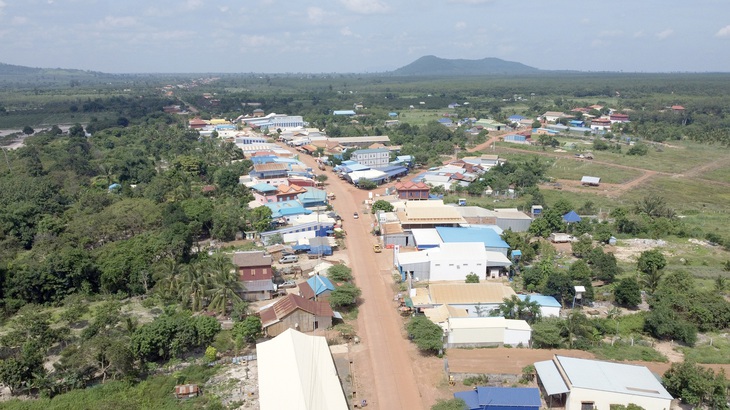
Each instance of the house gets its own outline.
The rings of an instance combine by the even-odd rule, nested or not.
[[[429,285],[428,289],[420,288],[414,289],[419,292],[425,292],[425,296],[417,306],[414,298],[414,305],[419,308],[430,308],[445,305],[460,309],[465,309],[470,317],[479,317],[479,309],[483,315],[497,309],[504,299],[516,294],[512,288],[501,283],[490,282],[474,283],[460,283],[433,283]]]
[[[388,136],[358,136],[354,137],[349,137],[329,138],[329,141],[333,141],[336,142],[343,147],[366,147],[373,143],[380,142],[378,143],[389,144],[390,140]]]
[[[505,142],[519,144],[529,144],[530,142],[528,141],[526,136],[518,134],[510,134],[503,137],[503,141]]]
[[[333,284],[327,277],[319,275],[314,275],[306,281],[298,285],[300,297],[301,296],[308,300],[326,300],[330,293],[335,290],[335,286]]]
[[[611,125],[612,123],[610,119],[606,118],[596,118],[591,120],[590,128],[595,131],[604,131],[609,130],[611,129]]]
[[[585,186],[599,186],[600,182],[600,177],[584,176],[583,176],[581,180],[581,184]]]
[[[356,112],[353,110],[334,110],[333,113],[334,116],[343,115],[348,116],[352,116],[356,115]]]
[[[539,389],[535,388],[493,387],[488,387],[478,386],[471,390],[453,393],[455,398],[464,400],[469,410],[540,410],[542,404]]]
[[[254,197],[255,203],[262,205],[268,203],[273,202],[277,202],[277,187],[270,184],[264,183],[259,183],[249,187]]]
[[[435,227],[436,230],[444,243],[459,242],[473,242],[480,243],[488,251],[492,251],[500,253],[506,257],[510,247],[493,228],[486,227]]]
[[[201,394],[201,390],[197,384],[186,384],[184,385],[176,385],[174,394],[177,399],[185,399],[197,397]]]
[[[296,185],[282,184],[277,187],[276,198],[276,202],[282,202],[287,201],[296,200],[298,196],[307,192],[307,190],[303,188]]]
[[[258,365],[258,397],[261,410],[348,410],[349,406],[340,382],[331,351],[324,336],[310,336],[289,328],[273,339],[255,345]]]
[[[350,159],[364,165],[371,167],[382,167],[387,166],[390,161],[390,151],[386,148],[376,148],[372,149],[361,149],[354,151],[350,157]]]
[[[549,296],[537,294],[533,294],[527,295],[522,294],[518,295],[519,299],[524,301],[529,297],[531,301],[537,302],[540,307],[540,314],[542,318],[551,317],[559,317],[560,313],[561,305],[553,296]]]
[[[272,256],[266,254],[262,251],[249,251],[247,252],[235,252],[232,257],[232,262],[236,267],[240,280],[244,287],[241,297],[245,300],[252,301],[266,300],[271,299],[274,292],[272,265]]]
[[[625,123],[629,122],[629,117],[627,114],[619,113],[613,113],[609,115],[609,119],[612,124],[615,123]]]
[[[429,200],[427,201],[406,201],[403,210],[397,212],[398,217],[404,230],[410,230],[414,228],[433,228],[439,226],[458,226],[467,222],[460,216],[458,211],[453,207],[445,205],[442,200]]]
[[[312,208],[326,206],[327,204],[327,193],[323,190],[312,187],[306,188],[306,192],[299,194],[297,198],[302,204],[305,208]]]
[[[502,317],[486,317],[489,313],[485,307],[479,306],[474,308],[481,311],[476,313],[481,317],[453,317],[447,320],[446,327],[446,348],[467,348],[497,346],[520,346],[529,347],[532,329],[525,320],[506,319]]]
[[[189,121],[189,127],[192,129],[202,129],[208,126],[208,122],[199,118],[194,118]]]
[[[670,107],[673,112],[676,112],[680,113],[685,111],[685,107],[684,107],[680,105],[674,105]]]
[[[553,123],[557,122],[560,118],[562,118],[566,117],[566,114],[562,112],[555,112],[547,111],[549,112],[545,112],[542,116],[544,120],[544,121]]]
[[[263,182],[277,186],[281,184],[287,183],[287,177],[289,169],[288,164],[272,162],[270,163],[266,163],[254,164],[252,171],[248,174],[258,183]]]
[[[576,223],[581,221],[582,220],[578,214],[573,210],[571,210],[571,211],[565,214],[562,218],[564,222],[569,224],[572,223]]]
[[[396,191],[396,195],[399,199],[408,200],[424,200],[429,198],[430,187],[422,182],[404,181],[406,182],[402,182],[396,183],[394,187]]]
[[[334,314],[328,302],[315,301],[311,301],[297,295],[289,294],[271,305],[263,309],[258,313],[261,319],[264,332],[270,337],[274,337],[284,332],[288,329],[295,329],[304,332],[310,332],[320,328],[326,329],[332,325],[332,318]]]
[[[612,405],[626,405],[633,403],[645,409],[669,410],[673,399],[654,374],[644,366],[568,357],[557,355],[551,360],[534,363],[538,379],[538,385],[545,397],[549,407],[559,407],[568,410],[580,410],[584,409],[609,410]]]
[[[257,108],[258,109],[254,109],[252,115],[257,118],[262,117],[266,114],[265,113],[263,109]]]
[[[307,215],[312,213],[312,211],[303,207],[299,201],[295,200],[290,200],[286,201],[269,203],[263,204],[272,210],[272,219],[284,218],[288,222],[291,218],[300,215]]]
[[[526,118],[520,115],[515,114],[515,115],[510,116],[508,119],[509,122],[514,123],[520,123],[520,121],[522,121],[526,119]]]

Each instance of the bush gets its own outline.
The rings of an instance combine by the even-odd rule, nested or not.
[[[617,304],[633,309],[635,309],[642,301],[639,283],[633,278],[623,278],[614,289],[614,297]]]
[[[443,331],[440,326],[432,322],[424,316],[414,316],[409,322],[407,326],[407,330],[409,334],[409,338],[415,343],[420,350],[431,353],[438,353],[443,347]]]

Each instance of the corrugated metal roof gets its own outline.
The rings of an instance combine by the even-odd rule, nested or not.
[[[575,358],[555,355],[555,359],[569,380],[573,387],[612,392],[623,394],[658,398],[672,400],[671,396],[647,367],[643,366]]]
[[[434,308],[428,308],[423,310],[424,315],[430,319],[433,322],[438,324],[446,321],[446,319],[453,318],[457,318],[468,317],[467,309],[453,307],[448,305],[440,305]]]
[[[516,294],[512,288],[498,283],[432,283],[429,288],[431,299],[434,304],[460,304],[493,303],[501,303],[504,299]]]
[[[581,180],[582,183],[597,184],[601,183],[600,182],[600,177],[584,176],[583,176]]]
[[[436,229],[444,242],[481,242],[485,247],[496,248],[501,248],[510,249],[509,245],[492,229],[471,228],[441,227],[437,227]]]
[[[272,262],[272,256],[266,254],[262,251],[248,251],[244,252],[235,252],[232,257],[232,263],[238,267],[250,267],[267,266],[271,266]]]
[[[523,295],[521,294],[517,296],[521,299],[519,300],[525,300],[528,296],[532,302],[533,301],[537,302],[540,306],[549,307],[555,307],[562,308],[561,304],[552,296],[549,296],[537,294]]]
[[[552,360],[547,361],[536,362],[534,365],[538,376],[547,394],[550,395],[560,394],[570,392],[566,384]]]

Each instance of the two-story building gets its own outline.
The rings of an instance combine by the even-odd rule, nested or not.
[[[430,187],[426,184],[422,182],[404,181],[406,182],[400,182],[395,184],[396,194],[399,199],[408,200],[425,200],[429,198]]]
[[[232,262],[236,267],[240,280],[244,287],[241,296],[244,300],[254,301],[271,299],[272,295],[274,291],[272,265],[272,256],[266,254],[262,251],[249,251],[247,252],[235,252],[232,257]]]
[[[288,177],[289,166],[284,163],[271,162],[271,163],[254,164],[252,171],[249,174],[252,180],[256,183],[264,183],[276,186],[288,183],[287,177]]]
[[[352,153],[351,159],[363,165],[371,167],[386,167],[390,161],[390,151],[386,148],[377,148],[375,149],[367,149],[357,150]]]

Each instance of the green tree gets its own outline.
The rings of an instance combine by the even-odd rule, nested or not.
[[[457,398],[452,399],[448,400],[441,399],[437,400],[437,403],[432,406],[430,410],[468,410],[468,407],[463,399]]]
[[[270,208],[265,206],[261,206],[251,210],[247,217],[250,219],[250,227],[257,232],[263,232],[271,229],[272,221],[272,212]]]
[[[357,303],[357,299],[361,294],[361,290],[353,284],[348,282],[338,287],[330,293],[329,300],[330,305],[334,308],[343,307],[347,307],[355,305]]]
[[[676,397],[680,397],[682,402],[696,406],[705,407],[715,409],[729,409],[726,398],[728,382],[725,375],[722,371],[716,375],[712,370],[700,366],[690,361],[686,361],[681,363],[673,363],[670,369],[664,375],[662,380],[669,393]]]
[[[614,290],[614,299],[617,304],[633,309],[636,309],[641,302],[641,293],[639,283],[633,278],[623,278],[616,286]]]
[[[547,280],[542,291],[543,294],[555,297],[561,304],[565,305],[572,302],[572,299],[574,295],[574,287],[571,277],[565,272],[561,271],[557,271],[547,277]]]
[[[331,280],[335,282],[348,282],[352,280],[352,269],[343,264],[338,265],[334,265],[327,269],[327,277]]]
[[[240,337],[248,343],[255,343],[258,338],[263,335],[261,318],[251,315],[246,317],[243,321],[234,323],[232,331],[233,338]]]
[[[377,183],[376,183],[371,180],[364,178],[359,178],[355,183],[356,186],[362,189],[369,190],[375,189],[377,187]]]
[[[215,254],[208,262],[209,276],[208,287],[206,290],[206,295],[210,300],[209,308],[217,312],[222,315],[226,315],[231,304],[241,301],[241,295],[244,289],[235,268],[228,255],[222,254]]]
[[[208,346],[205,351],[204,357],[205,357],[206,362],[211,363],[215,361],[218,353],[216,348],[212,346]]]
[[[659,285],[659,283],[663,274],[663,270],[666,265],[666,260],[663,254],[659,250],[653,249],[641,253],[637,262],[637,268],[643,275],[643,280],[644,284],[652,294],[654,293]]]
[[[440,351],[443,347],[443,331],[440,326],[432,322],[426,316],[416,316],[411,318],[411,319],[407,325],[407,329],[409,336],[417,346],[421,350],[425,352],[436,353]]]
[[[33,128],[27,125],[23,127],[22,132],[27,135],[30,135],[34,133],[35,131]]]
[[[388,212],[392,212],[394,208],[393,209],[393,205],[389,202],[384,200],[378,200],[373,203],[372,208],[372,213],[375,214],[379,211]]]
[[[556,318],[546,318],[537,322],[532,325],[532,339],[533,347],[538,348],[557,348],[563,346],[563,339],[561,335],[561,328],[560,324],[563,320]]]
[[[541,315],[539,303],[531,299],[529,295],[523,300],[513,294],[510,298],[505,298],[502,303],[498,306],[497,310],[493,311],[493,315],[500,315],[507,319],[517,319],[524,320],[531,324],[540,319]]]
[[[466,277],[465,283],[479,283],[480,281],[480,279],[478,275],[472,272],[472,273],[467,274]]]

